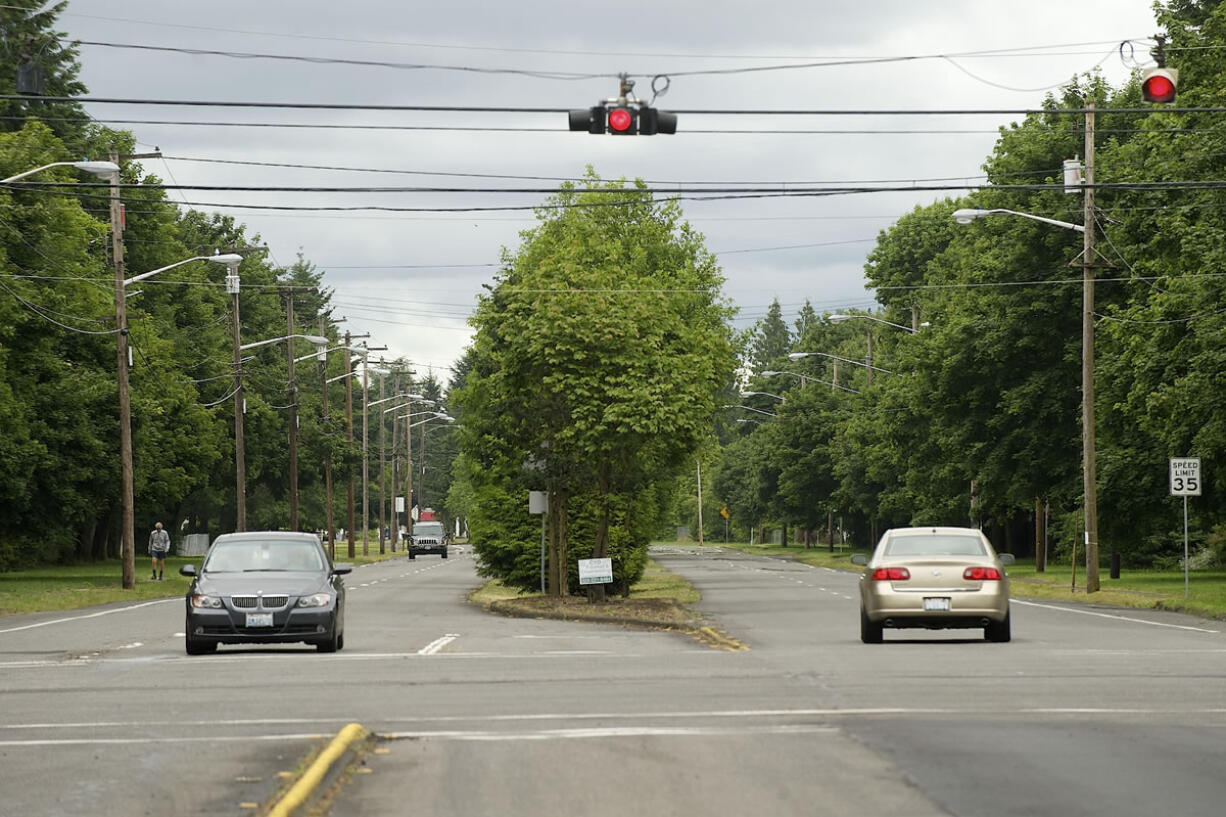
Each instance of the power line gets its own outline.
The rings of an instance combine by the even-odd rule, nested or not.
[[[81,96],[76,97],[0,94],[0,100],[9,101],[91,104],[106,104],[261,109],[409,112],[524,114],[561,114],[570,112],[568,107],[421,105],[383,105],[352,103],[325,103],[147,99]],[[680,115],[711,116],[1006,116],[1082,116],[1092,110],[1087,108],[877,109],[816,109],[675,109],[670,112]],[[1160,110],[1148,106],[1122,108],[1100,107],[1093,109],[1097,114],[1212,113],[1226,113],[1226,106],[1190,107],[1163,106]]]

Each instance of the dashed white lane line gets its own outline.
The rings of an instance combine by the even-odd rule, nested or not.
[[[458,634],[447,634],[426,645],[418,651],[418,655],[432,655],[436,654],[442,649],[461,636]]]

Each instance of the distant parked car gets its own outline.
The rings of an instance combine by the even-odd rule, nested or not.
[[[342,576],[351,572],[351,565],[331,564],[319,536],[311,533],[268,531],[224,534],[213,540],[198,574],[193,564],[181,567],[180,574],[193,578],[186,596],[186,653],[192,656],[214,651],[219,644],[246,644],[303,642],[315,645],[320,652],[334,652],[343,648],[345,591]]]
[[[1005,643],[1011,640],[1009,581],[1004,567],[1014,562],[1012,554],[997,554],[984,534],[977,529],[952,527],[896,528],[884,533],[870,558],[855,553],[851,561],[865,567],[860,583],[860,634],[864,643],[881,643],[885,628],[983,628],[986,640]]]
[[[409,559],[415,559],[417,555],[438,553],[443,559],[448,558],[448,547],[450,538],[442,523],[438,521],[422,521],[414,524],[408,549]]]

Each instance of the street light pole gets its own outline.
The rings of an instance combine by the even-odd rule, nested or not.
[[[1094,385],[1094,297],[1095,283],[1094,260],[1094,207],[1095,105],[1093,101],[1086,101],[1084,215],[1082,266],[1083,270],[1082,373],[1083,478],[1086,557],[1087,561],[1086,586],[1087,594],[1100,590],[1096,476],[1095,394]]]
[[[1079,225],[1026,213],[999,208],[991,209],[959,209],[952,214],[956,222],[965,224],[987,215],[1001,213],[1015,215],[1083,233],[1082,269],[1083,273],[1082,335],[1082,410],[1084,539],[1086,555],[1086,589],[1088,594],[1100,591],[1096,472],[1096,433],[1094,373],[1094,293],[1095,287],[1094,264],[1094,228],[1095,200],[1094,177],[1095,147],[1095,103],[1087,100],[1085,124],[1085,157],[1083,225]]]
[[[116,338],[118,399],[120,434],[121,486],[121,584],[124,589],[135,588],[134,501],[134,470],[131,425],[129,383],[123,236],[123,217],[119,186],[120,178],[117,150],[112,150],[109,157],[116,170],[111,175],[109,201],[115,288]]]
[[[289,527],[291,531],[299,531],[298,482],[297,434],[297,388],[295,380],[295,364],[293,336],[294,332],[294,296],[292,287],[286,289],[287,336],[289,391],[290,400],[289,411],[289,460],[288,464],[289,496]]]
[[[241,325],[239,303],[240,283],[236,268],[232,267],[226,279],[227,291],[232,297],[234,376],[235,381],[234,396],[235,457],[236,475],[236,531],[246,531],[245,468],[244,419],[245,407],[241,354]]]

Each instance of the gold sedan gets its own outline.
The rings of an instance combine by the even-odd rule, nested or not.
[[[884,533],[870,558],[854,553],[851,562],[866,567],[860,581],[860,606],[861,640],[865,643],[882,643],[884,628],[968,629],[982,628],[987,641],[1008,642],[1011,638],[1008,577],[1004,568],[1014,562],[1012,554],[997,554],[986,536],[978,529],[953,527],[895,528]]]

